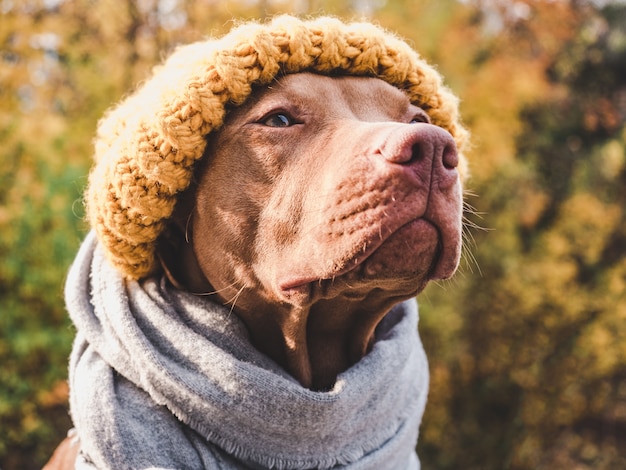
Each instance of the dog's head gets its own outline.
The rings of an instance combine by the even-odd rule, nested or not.
[[[259,297],[276,304],[308,305],[320,299],[346,295],[354,299],[376,295],[397,298],[414,296],[429,280],[449,278],[456,268],[460,257],[461,195],[458,154],[454,140],[447,131],[430,123],[427,112],[410,102],[405,93],[379,79],[358,77],[329,77],[304,73],[289,75],[254,92],[247,102],[231,112],[222,128],[210,136],[204,158],[189,194],[176,210],[178,246],[165,245],[161,253],[171,277],[192,291],[214,291],[226,302],[237,297],[237,309],[259,309]]]

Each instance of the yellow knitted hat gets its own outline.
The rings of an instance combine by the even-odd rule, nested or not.
[[[459,122],[457,98],[443,85],[440,75],[403,41],[376,26],[365,23],[346,24],[334,18],[324,17],[306,22],[290,16],[281,16],[266,24],[249,23],[239,26],[221,39],[203,41],[178,48],[137,91],[107,113],[99,124],[96,141],[95,164],[90,174],[86,197],[88,218],[110,260],[129,279],[142,279],[158,267],[155,254],[156,242],[172,214],[178,195],[190,185],[195,162],[203,156],[207,134],[222,125],[227,106],[239,105],[247,99],[254,85],[268,84],[281,75],[306,71],[323,74],[368,76],[380,78],[406,92],[413,103],[423,108],[434,123],[452,133],[461,154],[469,135]],[[465,173],[465,160],[461,159],[461,173]]]

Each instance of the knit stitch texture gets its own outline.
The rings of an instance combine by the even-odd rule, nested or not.
[[[377,77],[405,91],[412,102],[426,110],[434,124],[445,128],[454,138],[461,155],[466,146],[469,134],[459,121],[457,98],[443,85],[441,76],[402,40],[376,26],[366,23],[345,24],[337,19],[324,17],[306,22],[290,16],[281,16],[266,24],[248,23],[240,26],[219,40],[212,39],[179,47],[153,74],[144,84],[105,116],[99,124],[95,149],[95,164],[90,174],[86,198],[88,218],[113,265],[128,279],[141,279],[152,273],[158,265],[155,255],[156,242],[172,214],[179,194],[189,186],[195,164],[204,154],[207,135],[221,126],[228,109],[243,103],[251,93],[252,87],[266,85],[282,75],[306,71],[328,75],[349,75]],[[465,174],[465,160],[461,157],[460,172]]]

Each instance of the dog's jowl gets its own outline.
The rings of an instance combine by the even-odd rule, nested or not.
[[[456,98],[443,86],[440,76],[405,43],[375,26],[322,18],[306,22],[284,15],[267,24],[246,24],[223,38],[180,47],[142,86],[107,114],[98,128],[95,159],[86,196],[91,231],[81,248],[66,280],[66,303],[78,333],[70,360],[71,414],[76,429],[55,454],[48,468],[300,468],[418,469],[420,464],[414,449],[427,394],[428,366],[417,332],[417,295],[429,281],[450,278],[458,266],[461,249],[462,187],[466,164],[462,153],[468,136],[459,122]]]

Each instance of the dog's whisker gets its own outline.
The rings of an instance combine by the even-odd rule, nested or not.
[[[223,288],[208,292],[195,292],[191,293],[194,295],[201,296],[208,296],[217,294],[233,287],[238,283],[236,282],[231,283],[231,284],[224,287]]]
[[[482,277],[482,272],[477,259],[474,254],[472,248],[476,247],[477,243],[474,235],[473,230],[478,230],[484,232],[488,232],[494,229],[482,226],[472,220],[471,220],[464,215],[463,220],[462,241],[463,239],[463,259],[466,260],[466,266],[472,274],[474,271],[473,266]],[[480,218],[482,214],[478,213],[473,207],[468,211],[469,205],[465,205],[466,212],[470,213]]]
[[[442,284],[444,284],[442,280],[432,280],[434,281],[429,281],[432,283],[437,286],[437,287],[445,290],[445,286]]]
[[[482,220],[485,213],[479,211],[465,199],[463,200],[463,213],[462,220],[463,228],[461,236],[463,241],[462,258],[464,261],[463,265],[459,268],[459,273],[462,277],[464,274],[463,268],[468,269],[470,273],[475,273],[475,268],[482,277],[482,272],[478,261],[473,251],[477,244],[473,231],[474,230],[485,232],[493,230],[483,226],[476,222],[476,218]],[[479,197],[473,191],[465,189],[463,193],[465,198],[472,197]]]
[[[240,296],[246,288],[248,284],[244,284],[230,300],[226,302],[226,305],[230,303],[231,307],[229,313],[229,317],[233,313],[236,303]]]
[[[482,277],[483,274],[478,261],[474,254],[470,252],[467,256],[469,258],[467,262],[467,264],[468,268],[471,273],[474,273],[474,269],[473,271],[472,266],[475,266],[477,270],[479,275]]]
[[[461,234],[463,242],[462,255],[462,259],[465,260],[465,264],[471,273],[475,272],[472,266],[475,266],[481,276],[482,272],[479,265],[477,258],[476,258],[472,249],[476,247],[476,241],[473,233],[469,229],[474,227],[468,224],[464,226]]]
[[[476,246],[476,243],[474,235],[469,229],[474,227],[468,226],[470,225],[465,225],[463,228],[462,233],[461,233],[464,244],[467,245],[474,247]]]
[[[466,187],[463,191],[464,198],[465,197],[473,197],[478,198],[479,196],[478,194],[471,189],[467,188]]]
[[[487,231],[491,230],[487,227],[484,227],[480,225],[475,221],[469,218],[466,214],[470,214],[481,219],[483,214],[474,211],[474,212],[470,211],[466,209],[462,218],[464,225],[483,231]]]
[[[191,211],[186,221],[185,230],[185,240],[188,245],[190,242],[189,228],[190,226],[193,213],[193,211]]]

